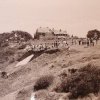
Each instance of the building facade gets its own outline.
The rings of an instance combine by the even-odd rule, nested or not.
[[[35,35],[34,36],[34,40],[33,44],[36,46],[40,46],[38,47],[43,46],[45,48],[59,48],[57,47],[62,46],[66,44],[67,46],[67,42],[70,37],[67,33],[67,32],[60,29],[60,30],[51,29],[47,27],[45,28],[40,27],[40,28],[37,29]]]

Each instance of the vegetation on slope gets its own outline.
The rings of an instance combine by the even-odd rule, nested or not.
[[[100,69],[97,67],[90,64],[88,64],[88,65],[80,69],[76,72],[73,74],[72,74],[68,77],[63,78],[63,79],[60,85],[55,88],[55,91],[58,92],[63,92],[67,93],[70,92],[71,94],[70,99],[75,99],[79,97],[84,97],[91,93],[98,94],[100,91]]]

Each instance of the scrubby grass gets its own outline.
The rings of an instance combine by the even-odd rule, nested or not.
[[[8,49],[10,48],[3,49],[5,48],[2,49],[1,47],[0,52],[0,63],[3,63],[9,60],[10,56],[13,56],[15,52],[14,49]]]
[[[88,65],[80,69],[79,70],[79,71],[73,74],[66,78],[63,78],[63,80],[60,85],[55,88],[55,91],[60,92],[67,92],[65,93],[69,92],[73,95],[70,96],[71,99],[75,99],[79,97],[84,97],[88,95],[90,93],[92,93],[97,94],[100,90],[100,69],[95,66],[94,66],[90,64],[88,64]]]
[[[50,77],[48,74],[47,76],[43,76],[39,78],[36,82],[34,86],[34,91],[42,90],[43,89],[47,89],[52,83],[54,79],[54,76],[50,75]]]

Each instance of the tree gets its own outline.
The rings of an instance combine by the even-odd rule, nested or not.
[[[31,36],[32,35],[27,32],[18,30],[14,30],[16,31],[12,31],[11,34],[14,34],[12,35],[16,34],[22,38],[23,37],[25,41],[27,41],[31,39],[33,39],[33,37]]]
[[[96,40],[96,44],[100,37],[100,31],[96,29],[95,29],[93,30],[88,31],[87,38],[89,38],[91,41],[91,39]]]

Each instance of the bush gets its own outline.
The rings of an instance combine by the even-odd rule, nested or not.
[[[61,83],[56,85],[56,88],[55,86],[53,90],[59,93],[61,92],[66,93],[70,91],[68,91],[67,82],[67,78],[62,79],[64,80],[61,79]]]
[[[25,44],[20,46],[19,47],[18,49],[25,49],[26,45]]]
[[[15,58],[13,58],[8,62],[11,63],[15,62]]]
[[[52,84],[54,77],[55,76],[43,76],[39,78],[36,82],[34,86],[34,91],[37,91],[42,89],[46,89]]]
[[[1,73],[1,77],[4,78],[8,78],[7,74],[8,73],[4,71],[2,72]]]
[[[82,68],[77,72],[71,75],[65,79],[61,82],[60,86],[55,89],[57,92],[69,92],[73,95],[70,96],[71,99],[75,99],[79,97],[83,97],[89,94],[90,93],[92,93],[97,94],[100,90],[100,69],[97,68],[97,67],[90,65],[88,65]]]

